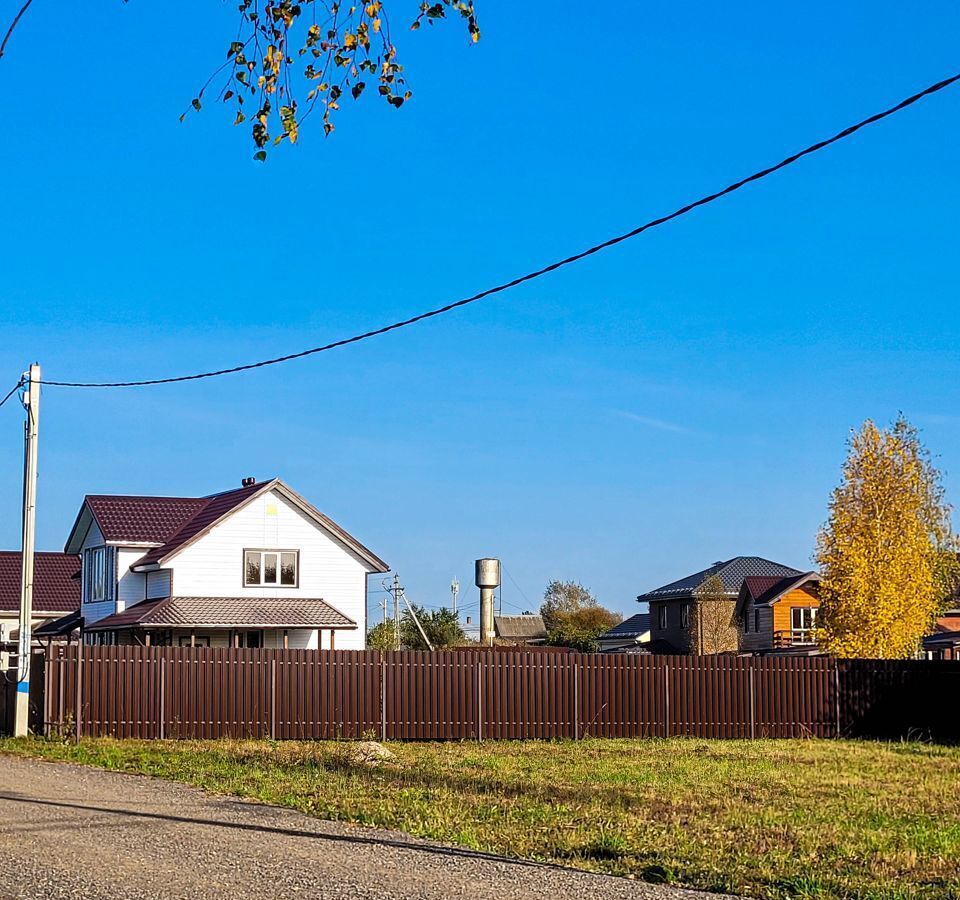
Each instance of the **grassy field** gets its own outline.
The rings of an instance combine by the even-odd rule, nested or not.
[[[371,766],[354,761],[350,743],[275,743],[260,741],[150,742],[101,740],[73,744],[39,740],[0,740],[0,751],[170,778],[211,790],[296,808],[312,815],[387,827],[472,848],[599,871],[760,897],[902,898],[960,898],[960,749],[924,745],[816,741],[588,740],[576,743],[390,744],[396,759]]]

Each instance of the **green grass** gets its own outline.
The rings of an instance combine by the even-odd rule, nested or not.
[[[842,741],[589,740],[585,741],[389,744],[397,760],[370,768],[350,762],[350,744],[264,741],[149,742],[100,739],[75,744],[41,740],[0,740],[0,752],[87,764],[120,771],[160,776],[216,791],[294,808],[312,815],[386,827],[486,851],[646,879],[761,897],[848,898],[960,898],[960,748]]]

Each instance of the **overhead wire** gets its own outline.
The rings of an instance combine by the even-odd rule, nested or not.
[[[242,372],[291,361],[356,343],[400,329],[452,311],[513,288],[584,259],[705,206],[787,167],[856,133],[862,129],[906,109],[919,101],[948,87],[960,80],[959,72],[917,92],[886,109],[843,129],[827,139],[818,141],[772,165],[757,171],[723,188],[684,205],[675,210],[557,261],[462,299],[356,335],[304,350],[250,363],[184,375],[138,380],[90,382],[43,379],[45,385],[69,388],[107,388],[136,387],[192,381]]]

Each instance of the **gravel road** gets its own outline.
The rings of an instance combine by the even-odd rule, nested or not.
[[[67,765],[0,756],[0,897],[33,898],[266,898],[306,896],[324,898],[544,898],[680,900],[704,900],[711,895],[500,858],[416,839],[402,834],[315,819],[293,811],[210,794],[175,783]]]

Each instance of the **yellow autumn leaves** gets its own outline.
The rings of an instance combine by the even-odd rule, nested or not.
[[[957,580],[956,541],[952,532],[940,476],[912,426],[901,416],[886,430],[869,421],[851,438],[840,485],[831,496],[828,521],[819,534],[816,558],[822,577],[817,639],[824,650],[841,657],[905,658],[916,653]]]

